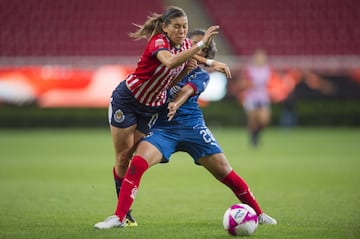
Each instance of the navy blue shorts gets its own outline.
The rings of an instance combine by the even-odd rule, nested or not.
[[[108,117],[109,123],[113,126],[120,128],[125,128],[129,127],[133,125],[137,125],[136,129],[145,134],[148,134],[152,125],[153,125],[157,118],[158,114],[156,114],[166,106],[152,107],[146,106],[138,102],[134,97],[131,92],[127,87],[125,81],[122,81],[113,92],[111,97],[109,106],[108,111]]]

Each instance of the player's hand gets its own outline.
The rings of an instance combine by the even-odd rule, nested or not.
[[[168,107],[169,113],[168,111],[167,118],[168,116],[168,121],[171,121],[173,117],[174,117],[177,110],[177,106],[176,103],[172,102],[169,102]]]
[[[202,41],[203,41],[205,45],[209,45],[209,44],[214,37],[218,34],[219,34],[219,31],[218,31],[220,27],[217,25],[213,25],[215,26],[210,26],[206,31],[202,39]]]
[[[190,72],[198,67],[198,63],[194,58],[190,58],[188,61],[187,68],[188,72]]]
[[[225,74],[227,78],[231,78],[232,76],[231,77],[231,72],[229,68],[226,64],[222,63],[223,62],[214,61],[211,66],[217,71],[221,72]]]

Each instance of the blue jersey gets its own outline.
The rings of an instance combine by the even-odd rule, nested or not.
[[[167,108],[159,113],[159,116],[155,123],[154,128],[172,127],[175,125],[181,125],[181,128],[189,127],[191,128],[195,125],[201,124],[205,124],[202,111],[201,110],[198,103],[198,99],[200,95],[206,88],[210,78],[208,73],[204,70],[199,67],[192,71],[183,79],[169,90],[168,95],[168,101],[175,99],[177,94],[181,89],[184,85],[190,84],[195,91],[193,95],[178,109],[173,119],[169,123],[167,116],[168,112]]]
[[[193,95],[177,110],[175,115],[169,123],[167,115],[169,110],[163,110],[158,114],[158,118],[152,128],[150,134],[143,139],[157,147],[163,156],[163,162],[168,162],[171,156],[174,152],[181,151],[189,153],[197,164],[199,158],[218,153],[223,153],[218,143],[205,123],[202,112],[198,104],[199,95],[205,90],[209,80],[209,74],[200,68],[197,68],[191,72],[175,86],[170,89],[168,95],[170,100],[174,99],[182,87],[188,84],[192,86],[195,91]]]

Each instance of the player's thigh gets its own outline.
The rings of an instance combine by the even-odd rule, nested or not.
[[[262,107],[258,109],[257,116],[259,122],[263,125],[267,125],[269,123],[271,116],[271,112],[269,108],[270,107]]]
[[[134,145],[134,139],[136,127],[136,125],[133,125],[126,128],[119,128],[111,125],[110,128],[114,147],[117,154],[122,153],[129,153],[126,151],[129,151]]]
[[[134,137],[134,142],[135,148],[136,146],[140,141],[142,139],[145,137],[145,133],[142,132],[138,130],[135,130]]]
[[[246,110],[247,123],[250,128],[255,127],[257,126],[258,118],[257,110],[255,109],[247,111]]]

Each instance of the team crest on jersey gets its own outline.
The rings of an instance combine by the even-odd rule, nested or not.
[[[156,40],[155,41],[155,47],[164,46],[165,44],[164,40],[162,39],[158,39]]]
[[[114,114],[114,118],[115,122],[120,123],[124,121],[125,120],[125,116],[121,110],[119,108]]]

